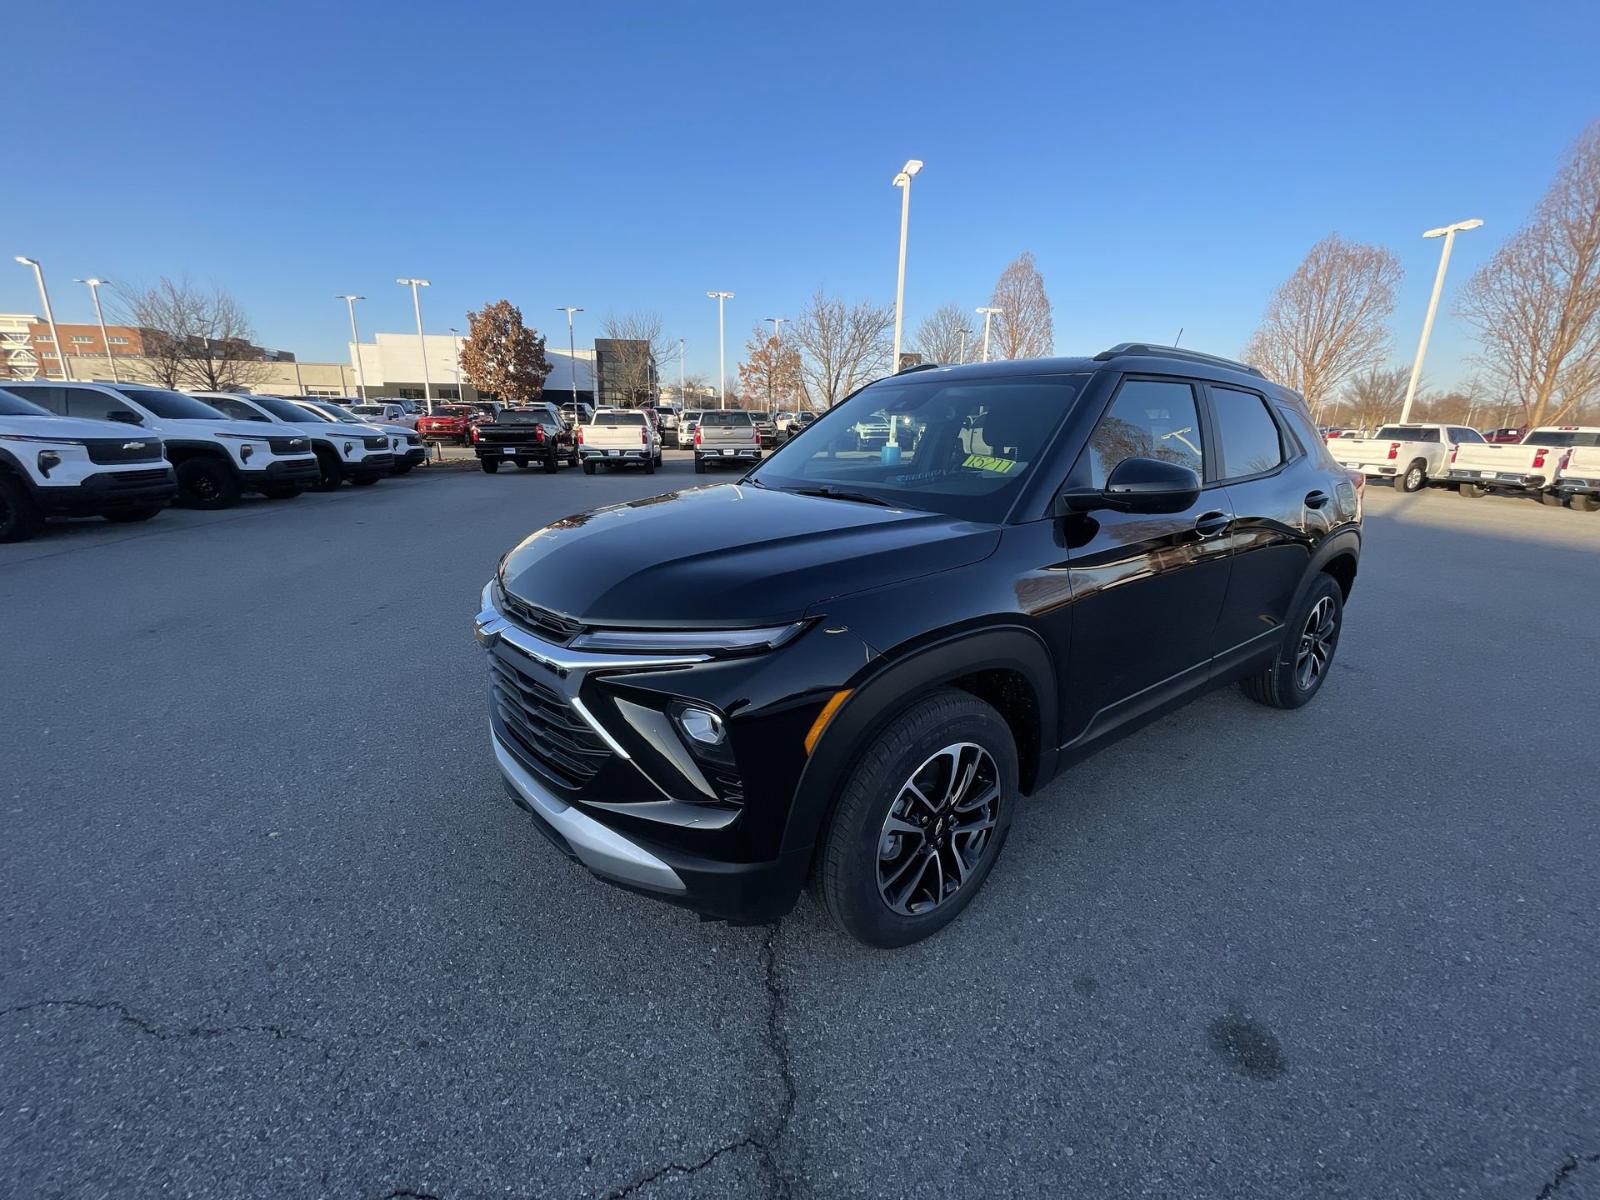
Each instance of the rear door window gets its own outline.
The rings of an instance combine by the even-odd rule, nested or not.
[[[1236,479],[1259,475],[1275,470],[1284,460],[1281,433],[1263,397],[1252,392],[1211,384],[1209,388],[1218,438],[1223,478]]]

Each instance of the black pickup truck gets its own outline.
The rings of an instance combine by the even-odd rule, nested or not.
[[[484,472],[495,473],[503,462],[513,462],[520,468],[527,468],[533,462],[540,462],[547,473],[556,473],[563,462],[572,466],[580,465],[575,438],[556,407],[551,404],[537,404],[528,407],[501,410],[493,422],[480,424],[474,450]]]

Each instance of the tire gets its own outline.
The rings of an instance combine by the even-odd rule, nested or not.
[[[653,457],[649,457],[645,460],[644,467],[644,473],[652,475],[656,472],[657,460]]]
[[[1548,507],[1562,507],[1564,503],[1564,499],[1561,494],[1550,491],[1541,491],[1538,495],[1539,502]]]
[[[696,474],[705,474],[707,469],[703,456],[697,454],[694,459],[694,470]]]
[[[568,459],[568,466],[575,468],[580,467],[582,463],[581,457],[575,449],[571,453]]]
[[[1320,690],[1331,668],[1342,626],[1343,595],[1338,583],[1330,576],[1320,573],[1286,624],[1282,647],[1275,661],[1259,674],[1240,681],[1241,690],[1251,699],[1264,705],[1285,709],[1295,709],[1308,703]]]
[[[408,461],[407,462],[399,463],[393,468],[393,474],[397,476],[402,476],[407,474],[414,469],[415,464]]]
[[[17,479],[8,475],[0,475],[0,544],[25,541],[38,534],[43,526],[43,520],[25,486]]]
[[[592,461],[583,461],[581,465],[583,473],[593,476],[596,472],[595,463]]]
[[[546,474],[554,474],[558,473],[560,464],[555,450],[553,448],[546,456],[543,461],[543,469]]]
[[[1394,479],[1394,488],[1405,493],[1414,493],[1422,489],[1427,484],[1426,465],[1424,460],[1419,459],[1411,462],[1403,473],[1398,475]]]
[[[375,485],[381,477],[373,474],[364,474],[359,476],[355,476],[350,479],[351,485],[357,487],[365,487]]]
[[[1575,510],[1585,512],[1591,512],[1600,511],[1600,497],[1592,495],[1575,493],[1569,497],[1569,506]]]
[[[184,460],[177,465],[176,473],[179,490],[179,503],[200,510],[216,510],[231,507],[239,502],[240,488],[231,466],[217,458],[199,457]]]
[[[663,454],[662,450],[658,448],[654,456],[654,465],[659,469],[663,464]]]
[[[487,458],[480,459],[480,467],[483,472],[492,474],[497,472],[501,464],[499,460]]]
[[[298,485],[284,485],[267,488],[263,490],[263,495],[269,499],[277,500],[292,499],[300,496],[305,489]]]
[[[123,509],[102,514],[109,522],[120,524],[130,524],[146,521],[156,516],[164,509],[165,505],[148,505],[135,508]]]
[[[865,750],[843,786],[837,806],[821,835],[813,885],[824,908],[840,928],[864,944],[886,948],[908,945],[934,934],[955,919],[981,888],[1002,849],[1018,797],[1018,756],[1010,728],[992,707],[965,692],[941,688],[917,700],[890,722]],[[949,789],[964,777],[970,781],[966,789]],[[958,860],[966,873],[955,882]],[[913,794],[912,781],[927,803]],[[953,821],[952,812],[968,814]]]
[[[1458,487],[1458,494],[1464,498],[1481,498],[1487,494],[1487,489],[1479,485],[1467,483],[1461,483]]]
[[[337,490],[344,478],[342,462],[332,450],[319,450],[316,454],[320,474],[318,482],[310,486],[312,491],[329,492]]]

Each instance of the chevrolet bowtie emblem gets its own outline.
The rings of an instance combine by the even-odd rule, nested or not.
[[[130,451],[141,450],[146,448],[146,443],[139,441],[124,443],[122,449]]]

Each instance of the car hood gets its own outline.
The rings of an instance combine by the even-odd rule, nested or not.
[[[17,433],[33,436],[71,440],[86,439],[107,440],[111,439],[157,441],[160,437],[140,427],[117,422],[65,417],[20,415],[16,416],[0,416],[0,421]]]
[[[515,598],[591,624],[662,626],[751,626],[792,620],[830,599],[951,569],[981,560],[993,551],[1000,537],[999,527],[929,513],[729,484],[665,494],[574,515],[535,532],[508,554],[502,564],[501,583]]]
[[[159,424],[176,432],[191,427],[214,434],[223,433],[261,439],[284,435],[280,429],[265,422],[202,418],[162,418]]]

